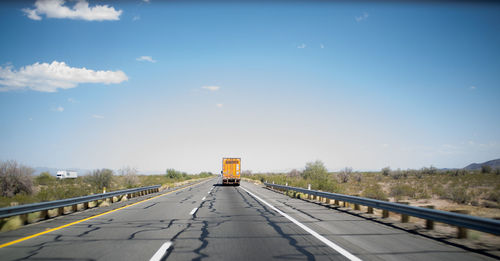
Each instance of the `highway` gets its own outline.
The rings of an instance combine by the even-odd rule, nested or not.
[[[492,258],[382,224],[340,211],[302,200],[290,198],[249,182],[242,182],[241,187],[220,186],[217,179],[211,179],[201,183],[177,190],[155,194],[150,200],[136,199],[135,203],[126,207],[124,202],[116,203],[109,207],[91,209],[29,225],[17,230],[0,234],[0,245],[44,231],[66,225],[62,228],[15,243],[0,248],[0,260],[269,260],[274,259],[291,260],[493,260]]]

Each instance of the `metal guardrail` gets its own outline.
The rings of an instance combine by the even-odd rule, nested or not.
[[[110,198],[116,196],[141,192],[148,191],[158,191],[161,186],[159,185],[150,186],[130,189],[116,191],[105,193],[79,197],[59,200],[44,202],[30,204],[26,204],[12,207],[0,208],[0,218],[2,218],[19,215],[42,211],[47,211],[53,209],[61,208],[70,206],[94,201],[104,199]]]
[[[294,191],[302,193],[350,203],[357,204],[398,213],[434,221],[471,229],[493,234],[496,235],[500,235],[500,220],[479,217],[456,213],[433,209],[419,207],[373,199],[327,192],[318,191],[295,187],[274,184],[264,183],[266,186],[287,191]]]

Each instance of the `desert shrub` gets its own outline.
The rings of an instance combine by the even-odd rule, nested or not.
[[[456,203],[462,204],[466,204],[470,202],[472,200],[473,196],[472,194],[467,191],[466,187],[460,186],[451,186],[448,190],[448,192],[446,198],[451,200]]]
[[[360,183],[362,181],[363,177],[364,176],[360,173],[358,172],[354,174],[353,177],[356,182]]]
[[[325,167],[323,162],[318,160],[318,161],[306,163],[306,165],[305,169],[301,174],[301,175],[304,179],[317,180],[326,180],[328,175],[326,167]]]
[[[105,187],[109,188],[113,179],[113,171],[109,169],[97,169],[99,170],[94,170],[90,175],[86,176],[86,181],[95,187],[95,188],[102,189]]]
[[[385,192],[383,190],[381,186],[377,183],[373,184],[371,184],[366,187],[363,191],[361,195],[364,197],[375,199],[383,200],[387,200],[387,196]]]
[[[429,168],[425,167],[424,166],[421,170],[421,172],[424,174],[429,175],[433,175],[437,173],[437,168],[431,165]]]
[[[391,171],[390,175],[393,179],[397,180],[402,178],[407,176],[406,175],[401,169],[400,169],[396,169],[398,170]]]
[[[137,169],[127,166],[122,168],[118,171],[122,178],[122,182],[124,187],[128,188],[132,188],[137,186],[139,182],[139,180],[137,176]]]
[[[54,183],[55,181],[56,183],[56,177],[52,176],[50,173],[46,172],[43,172],[35,178],[35,184],[40,185],[49,185]]]
[[[295,177],[299,177],[301,176],[301,172],[296,169],[292,169],[288,174],[288,177],[295,178]]]
[[[210,172],[200,172],[200,174],[198,174],[199,178],[203,178],[212,176],[214,174]],[[247,173],[249,172],[249,174],[246,175],[251,175],[251,171],[246,171],[248,172]]]
[[[384,175],[385,176],[389,176],[391,172],[391,170],[389,166],[384,168],[383,168],[381,172],[383,176]]]
[[[348,182],[350,177],[352,173],[352,168],[350,167],[346,167],[341,170],[340,171],[337,175],[339,182],[343,183],[347,183]]]
[[[0,164],[0,194],[5,197],[11,197],[19,193],[32,194],[33,188],[32,175],[34,171],[32,168],[19,164],[15,161],[2,161]]]
[[[404,197],[408,197],[415,198],[416,194],[415,188],[408,184],[396,184],[392,186],[390,190],[390,195],[397,198]]]
[[[183,177],[183,173],[179,171],[177,171],[174,169],[167,169],[166,172],[166,176],[171,179],[175,179],[177,180],[182,178]]]
[[[482,165],[481,168],[481,173],[491,173],[492,171],[492,167],[488,165]]]

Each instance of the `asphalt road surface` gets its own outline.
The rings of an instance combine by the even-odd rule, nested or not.
[[[0,248],[0,260],[209,260],[399,260],[493,260],[486,256],[466,250],[340,211],[302,200],[294,199],[244,181],[240,187],[219,186],[216,178],[140,202],[134,205],[116,210],[69,226]],[[103,208],[96,208],[25,226],[20,229],[0,234],[0,245],[8,242],[89,217],[111,210]],[[126,203],[114,203],[116,208]]]

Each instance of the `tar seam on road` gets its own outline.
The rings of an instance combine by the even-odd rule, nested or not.
[[[198,184],[202,183],[203,181],[185,187],[174,190],[169,192],[140,201],[112,210],[93,216],[86,218],[73,222],[54,228],[50,229],[28,236],[12,241],[5,243],[0,245],[0,248],[2,248],[19,243],[23,241],[43,235],[54,231],[80,223],[89,220],[120,210],[126,208],[136,205],[140,203],[154,199],[163,196],[182,190]]]
[[[243,187],[240,187],[244,190],[250,195],[256,199],[260,201],[284,217],[288,219],[303,229],[307,232],[315,237],[319,240],[326,244],[328,246],[352,261],[361,261],[361,259],[348,252],[348,251],[344,249],[338,245],[332,242],[318,233],[306,226],[280,210],[270,204],[254,194]]]
[[[172,243],[171,241],[167,241],[167,242],[163,244],[151,258],[150,261],[158,261],[162,259],[168,249],[171,247]]]
[[[188,214],[190,215],[194,215],[198,209],[199,208],[195,208]]]

